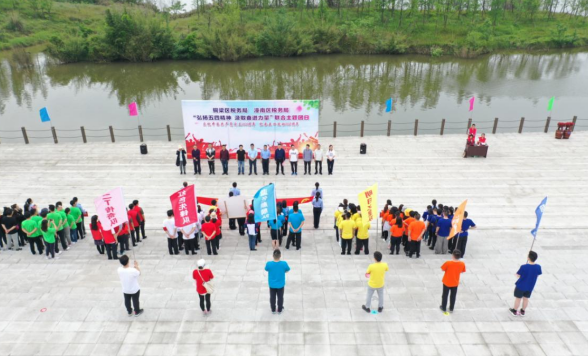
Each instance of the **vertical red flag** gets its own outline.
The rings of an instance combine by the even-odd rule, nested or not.
[[[175,222],[176,227],[182,227],[198,222],[197,203],[195,193],[194,184],[189,186],[169,196],[174,214]]]

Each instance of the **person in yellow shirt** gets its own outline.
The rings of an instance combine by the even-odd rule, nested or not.
[[[342,219],[343,209],[343,204],[340,204],[337,210],[335,211],[334,216],[334,228],[336,232],[336,237],[338,243],[339,241],[339,223]]]
[[[369,265],[366,273],[366,277],[369,277],[367,292],[366,304],[361,306],[363,310],[369,313],[371,312],[371,302],[374,292],[377,292],[378,296],[378,312],[383,312],[384,295],[385,273],[389,270],[387,263],[381,262],[382,258],[382,253],[377,250],[374,254],[374,263]]]
[[[358,231],[357,233],[356,248],[355,255],[359,255],[361,249],[363,248],[366,255],[370,254],[369,253],[369,230],[371,226],[370,221],[364,224],[361,218],[359,220],[359,224],[356,223]]]
[[[347,248],[347,255],[351,254],[352,243],[356,227],[355,221],[351,220],[351,213],[347,213],[343,215],[343,221],[341,221],[339,225],[341,240],[341,246],[342,250],[341,255],[345,255],[345,251]]]

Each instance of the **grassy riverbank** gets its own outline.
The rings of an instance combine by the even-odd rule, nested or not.
[[[306,8],[306,2],[295,2],[293,7],[271,7],[252,9],[242,2],[216,4],[180,17],[148,7],[113,3],[108,6],[37,0],[49,9],[32,8],[30,4],[36,0],[0,0],[0,49],[31,46],[42,43],[48,44],[48,53],[63,62],[94,61],[149,61],[161,59],[197,59],[210,58],[225,61],[235,61],[250,57],[273,56],[296,56],[315,53],[390,54],[412,53],[472,57],[498,50],[512,49],[529,50],[588,46],[588,24],[585,17],[551,13],[539,10],[529,11],[528,4],[523,0],[520,9],[507,9],[506,3],[494,0],[493,4],[502,4],[499,10],[491,10],[484,0],[440,1],[435,2],[398,0],[389,3],[384,0],[358,2],[352,7],[328,7],[326,2],[320,1],[316,7]],[[578,9],[577,14],[586,12]]]

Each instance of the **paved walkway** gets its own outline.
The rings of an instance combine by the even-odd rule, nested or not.
[[[149,142],[149,154],[141,157],[137,144],[0,145],[0,203],[23,203],[29,196],[42,205],[68,200],[76,194],[89,209],[95,196],[121,184],[128,200],[139,199],[147,214],[149,238],[134,252],[142,267],[142,301],[146,313],[138,318],[127,318],[116,272],[119,263],[105,260],[86,238],[53,262],[25,251],[0,253],[0,355],[338,355],[588,355],[588,289],[585,257],[588,245],[584,212],[588,210],[588,133],[575,132],[571,140],[554,140],[552,134],[491,135],[488,159],[462,158],[463,136],[367,137],[368,155],[359,155],[360,138],[326,139],[324,143],[333,143],[339,155],[335,176],[236,176],[236,165],[231,164],[231,176],[180,176],[174,166],[177,143]],[[287,278],[284,314],[271,315],[264,263],[272,257],[266,231],[259,252],[248,252],[246,239],[226,230],[220,255],[206,258],[215,276],[217,290],[213,297],[213,314],[202,317],[191,277],[198,256],[169,256],[160,224],[169,205],[168,197],[186,180],[194,183],[202,196],[225,195],[235,179],[245,195],[251,196],[260,185],[275,182],[280,196],[301,196],[309,194],[316,180],[324,187],[326,207],[320,230],[305,229],[301,251],[284,251],[284,258],[293,267]],[[422,211],[432,198],[454,206],[469,198],[468,212],[480,228],[471,234],[465,261],[469,270],[463,275],[455,313],[445,317],[438,309],[441,290],[441,264],[449,256],[435,256],[427,249],[419,260],[387,255],[383,258],[391,267],[386,279],[385,311],[375,316],[360,310],[365,298],[365,270],[371,259],[367,256],[341,256],[334,240],[331,213],[344,197],[354,201],[358,192],[376,181],[380,184],[380,205],[386,198]],[[535,207],[546,194],[550,197],[536,248],[543,271],[526,317],[510,317],[506,308],[511,302],[516,272],[530,246]],[[369,250],[385,248],[373,230]],[[310,224],[311,210],[306,206],[302,208]]]

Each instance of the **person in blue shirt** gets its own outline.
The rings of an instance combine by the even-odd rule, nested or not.
[[[267,145],[264,145],[262,150],[261,153],[262,163],[263,175],[269,175],[269,162],[271,155],[271,151],[269,150]]]
[[[421,215],[424,222],[427,223],[428,223],[429,219],[428,218],[429,215],[432,211],[432,207],[429,205],[428,204],[426,211]],[[423,236],[423,241],[427,241],[429,236],[428,229],[428,227]]]
[[[436,208],[433,208],[427,217],[427,225],[428,235],[427,246],[429,246],[430,250],[433,250],[437,239],[436,233],[436,229],[438,218],[438,213]]]
[[[293,207],[289,214],[288,219],[289,234],[286,245],[286,249],[289,249],[290,243],[298,250],[301,248],[301,238],[302,228],[304,224],[305,219],[301,211],[299,211],[299,203],[300,202],[296,201],[293,203]]]
[[[320,192],[316,192],[314,197],[312,201],[313,210],[314,224],[314,228],[318,230],[320,220],[320,216],[322,212],[323,208],[323,201],[321,198],[321,194]]]
[[[437,221],[436,235],[438,236],[434,249],[435,249],[435,254],[446,254],[448,250],[448,242],[447,238],[449,235],[451,230],[451,226],[452,221],[448,218],[449,213],[449,209],[444,208],[442,217]]]
[[[250,176],[254,170],[255,175],[257,175],[257,170],[256,161],[258,156],[258,152],[255,148],[253,143],[249,146],[251,147],[249,151],[248,150],[249,168],[249,174]]]
[[[457,240],[457,249],[461,251],[461,255],[462,259],[465,255],[465,253],[468,237],[468,231],[471,229],[476,229],[476,225],[472,220],[468,218],[468,213],[466,210],[464,213],[464,219],[462,222],[462,226],[461,231],[456,238]],[[450,253],[453,251],[449,251]]]
[[[278,249],[282,242],[282,237],[281,230],[285,220],[284,216],[282,213],[282,209],[279,204],[277,207],[277,219],[269,220],[268,224],[270,228],[270,233],[272,241],[272,246],[274,250]]]
[[[277,176],[280,172],[280,167],[281,169],[281,174],[284,175],[284,171],[283,164],[285,160],[286,156],[285,150],[283,149],[282,144],[283,143],[279,143],[277,148],[274,153],[274,158],[276,162],[276,174]]]
[[[287,236],[288,234],[288,221],[289,211],[286,200],[284,200],[281,202],[282,212],[284,216],[284,223],[282,227],[282,236]]]
[[[240,194],[240,190],[241,189],[237,188],[237,183],[235,182],[232,183],[232,188],[230,189],[230,193],[233,193],[233,196],[239,196]]]
[[[530,297],[537,281],[538,276],[542,274],[541,266],[535,263],[538,257],[537,253],[531,250],[528,255],[527,264],[521,265],[517,273],[518,280],[515,283],[514,298],[515,296],[514,308],[508,310],[514,316],[525,316],[525,310],[527,309]],[[523,305],[519,312],[521,301],[522,300]]]
[[[321,187],[320,189],[320,185],[317,181],[315,184],[315,189],[312,190],[311,195],[312,196],[314,197],[317,193],[317,192],[320,193],[320,198],[323,199],[323,191]]]
[[[283,306],[285,283],[285,274],[290,271],[290,267],[286,261],[281,261],[281,251],[277,248],[273,253],[273,261],[268,261],[266,264],[265,269],[268,273],[268,283],[270,291],[270,305],[273,314],[281,314],[284,308]],[[276,308],[276,296],[277,298],[277,311]]]

